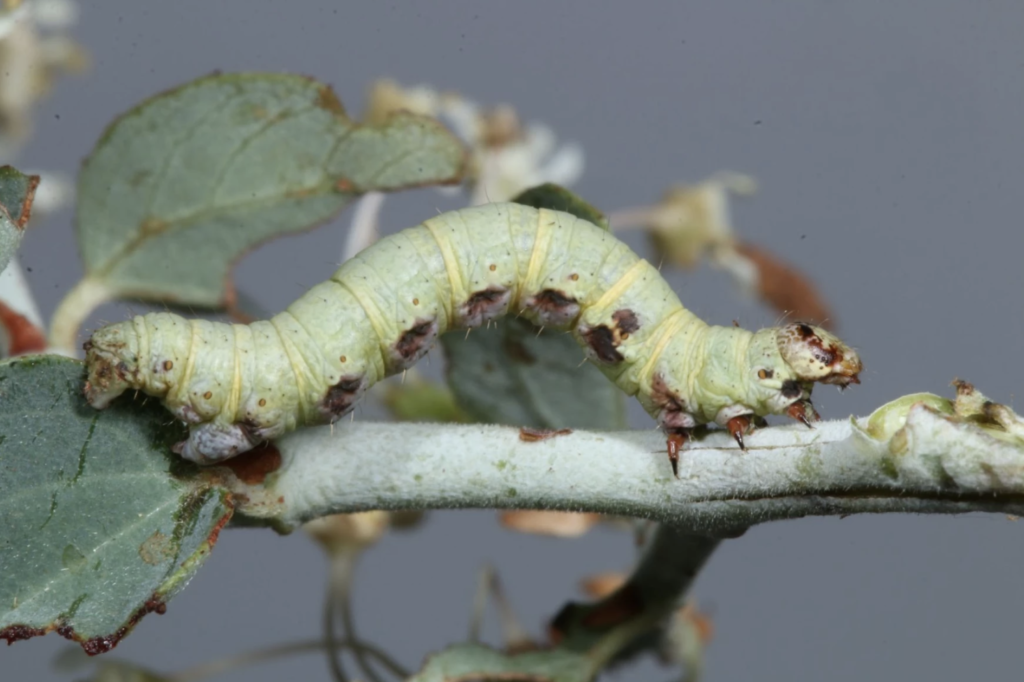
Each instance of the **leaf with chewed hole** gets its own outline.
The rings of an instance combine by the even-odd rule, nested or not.
[[[464,146],[436,120],[399,113],[372,127],[350,121],[331,88],[308,78],[284,74],[244,73],[207,76],[145,101],[111,123],[80,171],[77,230],[88,279],[101,283],[112,295],[211,307],[223,306],[232,296],[227,279],[232,263],[248,250],[270,238],[306,229],[328,220],[361,193],[459,182],[464,164]]]
[[[0,638],[11,642],[55,631],[78,642],[89,654],[107,652],[148,612],[164,613],[167,601],[185,586],[208,555],[232,509],[226,493],[197,474],[197,468],[170,454],[169,445],[181,437],[182,430],[154,400],[143,406],[125,397],[103,412],[88,407],[82,395],[83,366],[80,362],[52,355],[28,357],[0,363],[0,548]]]
[[[579,346],[568,333],[553,331],[539,332],[531,323],[509,316],[485,329],[475,329],[469,334],[455,332],[444,335],[442,341],[448,360],[447,379],[460,408],[478,422],[546,428],[614,429],[626,427],[625,397],[594,365],[582,363],[584,356]],[[525,191],[512,201],[534,207],[564,211],[608,229],[601,212],[568,190],[553,184],[546,184]]]
[[[458,644],[430,656],[421,671],[409,678],[408,682],[447,682],[451,680],[500,680],[504,682],[584,682],[593,678],[596,671],[585,653],[557,649],[511,654],[506,654],[478,644]]]
[[[10,165],[0,167],[0,273],[4,270],[19,246],[31,213],[31,209],[36,189],[40,180],[39,176],[32,176],[21,173]]]

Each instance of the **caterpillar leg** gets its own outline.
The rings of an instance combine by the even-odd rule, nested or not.
[[[744,435],[749,434],[754,430],[754,424],[753,415],[748,414],[734,417],[728,420],[726,427],[737,442],[741,450],[745,450]]]
[[[801,422],[809,428],[813,428],[813,422],[820,421],[820,417],[808,398],[793,403],[789,407],[786,412],[788,416]]]
[[[188,439],[173,445],[172,450],[186,459],[202,465],[213,464],[249,450],[264,439],[255,434],[254,429],[245,424],[230,424],[215,422],[209,422],[191,427]]]
[[[683,428],[676,428],[667,432],[667,449],[668,457],[674,476],[678,478],[678,472],[680,453],[683,449],[686,443],[690,438],[689,429]]]

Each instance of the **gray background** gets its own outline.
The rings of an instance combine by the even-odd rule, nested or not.
[[[844,337],[859,348],[867,365],[863,385],[843,395],[823,390],[816,402],[826,418],[865,413],[890,398],[921,389],[950,395],[953,376],[969,379],[995,400],[1010,401],[1024,384],[1021,208],[1024,105],[1024,3],[1007,2],[873,2],[421,3],[213,1],[87,3],[76,34],[96,59],[91,74],[63,82],[39,110],[37,138],[21,159],[26,166],[74,171],[110,119],[149,95],[216,69],[298,71],[332,83],[351,111],[359,111],[367,84],[381,75],[457,89],[485,103],[507,102],[585,146],[589,163],[577,191],[606,210],[652,201],[672,181],[697,180],[723,167],[754,174],[763,191],[734,209],[741,234],[797,262],[817,282],[838,313]],[[695,595],[714,610],[717,635],[708,653],[709,680],[1019,679],[1024,609],[1022,526],[999,516],[934,518],[887,516],[815,519],[766,525],[722,546],[696,585]],[[405,663],[416,666],[424,653],[463,637],[476,573],[484,561],[496,564],[525,623],[536,628],[572,595],[581,574],[629,566],[630,538],[601,529],[580,540],[563,542],[500,531],[491,512],[436,513],[415,535],[391,535],[365,557],[357,587],[358,621],[365,636],[385,644]],[[225,532],[209,563],[163,617],[151,616],[113,653],[167,670],[252,646],[317,635],[326,562],[302,533],[284,539],[260,530]],[[267,246],[248,258],[238,270],[239,285],[276,311],[335,268],[347,217],[324,229]],[[46,314],[81,273],[67,213],[31,233],[22,258]],[[774,313],[741,299],[724,275],[705,270],[671,278],[687,304],[711,321],[754,327],[774,322]],[[0,650],[0,679],[68,680],[49,671],[50,659],[65,643],[53,635]],[[395,230],[455,204],[433,192],[415,192],[387,202],[384,221]],[[327,679],[323,660],[309,656],[225,677],[232,680]],[[614,674],[621,679],[664,679],[670,675],[649,665]],[[124,318],[125,307],[107,306],[89,324]]]

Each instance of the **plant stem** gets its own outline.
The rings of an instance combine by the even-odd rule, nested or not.
[[[56,350],[72,354],[78,351],[77,337],[82,324],[97,307],[115,297],[115,292],[102,282],[85,277],[76,284],[60,303],[53,316],[50,329],[50,345]]]
[[[482,425],[397,424],[362,423],[301,430],[277,441],[283,465],[260,486],[234,485],[242,501],[238,509],[241,522],[289,530],[310,519],[329,514],[378,509],[487,508],[576,510],[673,522],[691,533],[718,536],[766,521],[817,515],[896,512],[931,513],[998,512],[1024,514],[1024,443],[1010,436],[941,414],[914,402],[903,417],[889,415],[902,427],[877,438],[865,431],[867,421],[819,422],[813,430],[799,426],[766,428],[747,438],[747,452],[740,451],[727,433],[712,433],[685,449],[678,479],[672,476],[662,435],[652,431],[601,433],[579,431],[536,442],[521,442],[517,429]]]
[[[270,660],[298,654],[321,652],[326,649],[323,640],[310,640],[282,644],[241,653],[221,659],[200,664],[162,677],[165,682],[196,682],[238,668]],[[383,662],[391,660],[384,652],[366,643],[356,643],[349,640],[341,640],[334,643],[336,649],[349,648],[357,646],[361,648],[370,656],[387,665]]]

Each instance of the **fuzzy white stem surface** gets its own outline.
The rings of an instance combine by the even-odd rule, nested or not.
[[[928,513],[998,512],[1024,514],[1024,445],[1021,440],[914,404],[884,424],[886,433],[869,432],[867,420],[821,422],[813,430],[798,425],[762,429],[746,439],[747,450],[742,452],[726,433],[713,433],[688,445],[682,454],[678,479],[671,474],[663,435],[658,431],[575,432],[534,442],[523,441],[517,428],[475,425],[357,423],[343,426],[304,429],[277,441],[282,466],[258,487],[237,483],[242,517],[286,529],[327,514],[377,509],[486,508],[529,508],[589,511],[669,521],[698,534],[727,535],[759,522],[812,515],[895,512]]]

